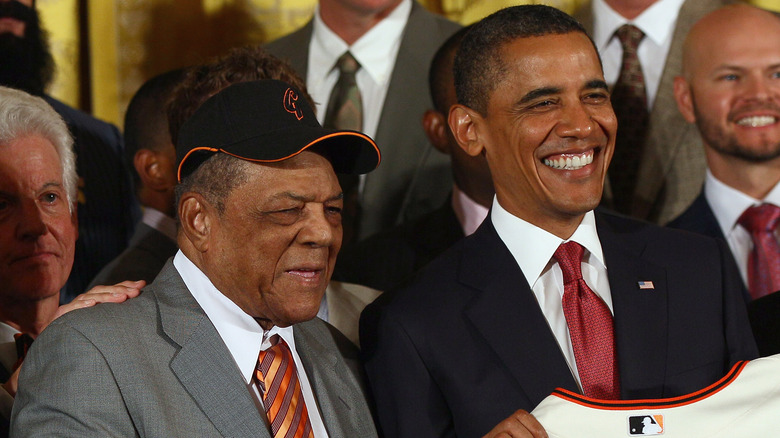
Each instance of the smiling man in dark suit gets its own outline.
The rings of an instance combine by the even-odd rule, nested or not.
[[[617,124],[596,49],[578,22],[554,8],[536,5],[507,8],[479,22],[466,34],[455,60],[455,79],[458,102],[450,111],[449,123],[460,146],[471,155],[485,154],[497,193],[489,215],[478,230],[433,261],[406,288],[381,297],[364,311],[361,321],[361,341],[382,431],[389,436],[492,436],[505,432],[517,436],[545,436],[528,412],[557,386],[607,400],[669,397],[696,390],[720,378],[734,361],[756,357],[756,351],[739,292],[739,275],[728,261],[728,249],[719,241],[677,232],[594,209],[599,203],[608,166],[614,149]]]

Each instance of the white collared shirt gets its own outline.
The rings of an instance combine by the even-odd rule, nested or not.
[[[467,194],[460,190],[454,183],[451,203],[456,216],[466,237],[474,233],[488,215],[489,209],[470,198]]]
[[[593,39],[599,51],[603,63],[605,79],[611,88],[617,82],[622,62],[622,48],[620,42],[615,33],[623,24],[630,23],[639,28],[645,35],[638,48],[638,55],[644,76],[647,94],[648,110],[651,109],[658,91],[659,85],[673,37],[674,30],[679,12],[685,0],[659,0],[649,7],[633,20],[627,20],[607,5],[604,0],[592,0],[592,10],[594,19],[593,28]]]
[[[780,206],[780,183],[776,184],[763,200],[757,200],[725,184],[714,177],[709,169],[707,168],[704,189],[704,196],[709,204],[734,257],[745,285],[748,286],[748,256],[754,245],[750,233],[737,222],[742,213],[748,208],[765,202]]]
[[[406,24],[412,7],[411,0],[404,0],[386,17],[375,25],[350,47],[324,23],[320,16],[319,5],[314,14],[312,38],[310,43],[306,84],[309,92],[315,102],[318,119],[322,123],[324,119],[330,94],[338,79],[339,73],[335,63],[343,53],[349,50],[361,66],[356,75],[357,84],[360,91],[363,105],[363,132],[370,136],[375,137],[382,109]]]
[[[314,435],[319,438],[328,436],[316,402],[315,396],[296,348],[293,333],[293,326],[281,328],[275,326],[265,332],[254,318],[247,314],[236,304],[220,292],[216,288],[206,275],[179,250],[175,256],[173,263],[188,289],[213,324],[231,354],[262,417],[267,420],[263,406],[260,391],[253,379],[260,351],[270,348],[270,337],[277,333],[289,345],[295,363],[298,377]]]
[[[146,206],[142,206],[143,211],[142,222],[148,226],[160,232],[168,237],[175,242],[177,239],[177,228],[175,219],[154,208]]]
[[[552,257],[559,246],[566,241],[507,212],[494,197],[491,218],[496,231],[517,262],[533,292],[577,383],[581,389],[581,384],[568,328],[562,307],[562,299],[564,291],[562,272],[558,264]],[[609,283],[602,249],[596,228],[594,212],[586,213],[581,223],[568,241],[574,241],[585,247],[582,264],[583,278],[592,291],[604,301],[610,310],[614,314]]]

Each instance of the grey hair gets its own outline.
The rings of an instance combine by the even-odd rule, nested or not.
[[[221,216],[225,210],[225,202],[233,189],[245,183],[249,180],[247,172],[251,163],[245,160],[223,153],[217,153],[207,159],[191,174],[185,177],[175,188],[175,202],[177,207],[182,196],[189,191],[201,194],[209,204],[213,206]]]
[[[66,124],[59,114],[47,103],[41,97],[36,97],[22,91],[0,86],[0,145],[4,145],[23,137],[31,135],[38,135],[46,139],[53,144],[59,156],[62,172],[63,183],[71,213],[77,197],[77,181],[76,160],[73,148],[73,139]]]

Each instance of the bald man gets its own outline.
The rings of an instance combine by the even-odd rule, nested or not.
[[[749,232],[740,222],[740,217],[747,208],[764,203],[780,206],[780,43],[780,18],[758,8],[740,4],[722,8],[708,15],[696,24],[686,39],[684,54],[684,73],[675,80],[675,96],[681,113],[688,122],[695,123],[702,135],[708,167],[704,188],[693,204],[671,226],[726,239],[740,269],[745,285],[749,287],[748,256],[754,245]],[[780,289],[780,285],[770,285],[772,291]]]
[[[742,4],[722,8],[706,16],[693,27],[685,42],[683,74],[675,79],[675,95],[680,112],[688,122],[695,123],[702,136],[708,167],[703,190],[690,207],[669,226],[726,239],[743,278],[747,298],[757,299],[780,289],[780,275],[763,279],[759,278],[773,270],[780,272],[780,249],[777,225],[768,224],[774,228],[774,246],[754,242],[747,218],[756,216],[754,211],[767,211],[769,215],[780,216],[780,99],[780,18],[763,10]],[[762,353],[768,353],[760,333],[761,327],[753,326]],[[754,251],[755,265],[749,260]]]

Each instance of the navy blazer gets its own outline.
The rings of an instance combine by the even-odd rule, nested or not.
[[[363,311],[360,327],[363,352],[370,383],[377,405],[379,424],[386,436],[456,436],[461,437],[482,436],[517,409],[531,410],[557,386],[578,392],[578,387],[530,287],[512,255],[496,233],[491,220],[486,220],[474,235],[465,238],[426,267],[408,287],[382,296]],[[729,251],[723,242],[656,226],[612,214],[597,212],[596,222],[608,272],[613,305],[622,399],[671,397],[698,390],[720,378],[735,361],[755,358],[757,353],[740,294],[740,277],[733,264],[728,262]],[[638,281],[652,281],[655,289],[639,290]]]

